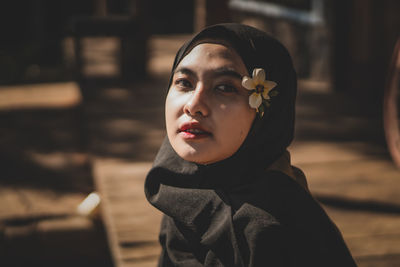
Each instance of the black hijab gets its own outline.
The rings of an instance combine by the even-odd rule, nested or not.
[[[158,184],[161,178],[164,183],[187,187],[203,187],[207,188],[222,187],[228,187],[248,182],[251,177],[249,170],[264,169],[282,155],[293,139],[294,127],[296,88],[296,75],[288,52],[278,41],[265,33],[255,28],[240,24],[229,23],[216,25],[206,28],[184,44],[179,50],[175,58],[171,73],[170,83],[175,69],[183,58],[198,44],[206,42],[219,43],[230,46],[238,53],[245,65],[250,76],[255,68],[262,68],[266,71],[267,79],[277,82],[277,86],[274,90],[278,92],[277,96],[273,97],[272,102],[263,117],[257,116],[247,137],[238,151],[229,158],[210,165],[201,165],[186,161],[179,157],[172,148],[167,137],[164,141],[155,160],[153,167],[148,175],[148,182],[153,181],[152,177],[156,178]]]
[[[181,60],[198,44],[207,42],[218,43],[232,47],[241,57],[250,75],[254,68],[264,68],[267,79],[276,82],[278,95],[273,98],[263,117],[256,116],[249,133],[239,150],[229,158],[209,165],[201,165],[186,161],[178,156],[169,143],[168,138],[164,140],[145,182],[145,193],[149,202],[164,213],[160,234],[160,243],[162,247],[159,266],[326,266],[356,266],[339,232],[324,211],[308,192],[306,188],[295,181],[293,173],[302,174],[299,170],[292,167],[286,150],[293,138],[296,89],[296,75],[288,52],[279,42],[260,30],[242,24],[220,24],[206,28],[183,45],[177,53],[172,70],[172,74]]]

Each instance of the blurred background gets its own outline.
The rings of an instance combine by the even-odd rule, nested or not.
[[[155,266],[159,251],[157,240],[160,214],[145,201],[143,191],[143,182],[164,136],[164,101],[170,68],[177,50],[190,35],[209,25],[225,22],[241,22],[261,29],[273,35],[287,47],[293,59],[299,78],[296,137],[290,149],[293,163],[306,172],[312,194],[318,199],[341,230],[359,266],[400,266],[400,172],[393,161],[385,138],[384,123],[384,97],[394,73],[390,71],[390,62],[400,30],[400,1],[394,0],[171,0],[67,0],[21,0],[3,1],[0,15],[0,266]],[[87,195],[96,191],[101,200],[99,204],[91,198],[82,204]],[[395,137],[398,133],[397,120],[394,125]]]

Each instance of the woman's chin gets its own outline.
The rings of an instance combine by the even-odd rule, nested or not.
[[[234,154],[237,149],[229,149],[217,148],[219,147],[216,143],[200,142],[187,142],[178,139],[174,139],[171,143],[173,148],[181,158],[187,161],[199,164],[206,165],[214,163],[225,159],[229,157]]]
[[[213,153],[209,149],[205,150],[197,150],[191,149],[189,150],[184,150],[178,151],[176,150],[179,156],[185,160],[191,162],[198,164],[205,165],[207,165],[221,161],[231,156],[231,154],[227,155],[223,154]]]
[[[191,162],[199,164],[204,164],[202,165],[209,164],[215,162],[211,156],[210,158],[210,153],[203,152],[199,151],[187,150],[181,150],[183,151],[178,151],[178,155],[185,160]]]

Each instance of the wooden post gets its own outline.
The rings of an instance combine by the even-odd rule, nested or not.
[[[107,14],[107,0],[95,0],[95,5],[94,7],[95,11],[95,15],[100,16],[106,16]]]
[[[204,28],[206,25],[206,0],[195,0],[195,7],[194,26],[194,31],[197,32]]]
[[[230,21],[230,11],[228,5],[229,0],[195,0],[195,12],[194,30],[197,32],[207,26],[219,23],[228,22]]]

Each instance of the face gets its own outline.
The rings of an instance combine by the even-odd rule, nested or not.
[[[241,82],[242,76],[248,75],[246,67],[237,53],[232,49],[219,44],[204,43],[196,46],[184,57],[175,70],[166,101],[166,122],[167,134],[172,146],[179,156],[188,161],[203,164],[210,164],[232,156],[240,148],[250,129],[256,113],[249,105],[249,91],[242,87]]]

